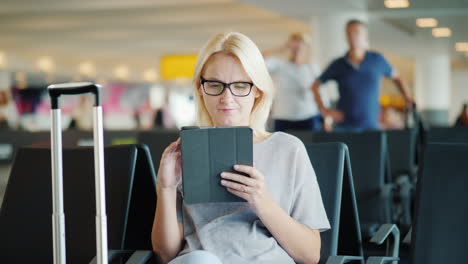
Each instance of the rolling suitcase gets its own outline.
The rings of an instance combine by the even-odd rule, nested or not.
[[[54,264],[66,264],[65,225],[63,190],[62,148],[61,113],[59,101],[61,95],[76,95],[88,93],[94,94],[95,100],[95,104],[93,108],[93,124],[95,183],[96,211],[96,251],[98,264],[107,264],[108,260],[107,235],[107,226],[104,166],[103,127],[101,99],[101,86],[91,83],[67,83],[63,84],[56,84],[48,86],[48,92],[51,99],[51,142],[52,188],[53,214],[52,212],[53,234],[53,250]]]

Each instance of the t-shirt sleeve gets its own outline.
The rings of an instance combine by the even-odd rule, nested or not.
[[[317,79],[319,81],[322,83],[324,83],[330,80],[335,80],[337,79],[338,71],[338,64],[337,60],[336,60],[331,63]]]
[[[298,143],[298,147],[296,155],[294,174],[295,179],[293,199],[291,214],[291,217],[312,229],[317,229],[321,232],[331,228],[326,213],[322,200],[319,186],[317,180],[316,175],[311,163],[304,145],[302,143]]]
[[[273,56],[269,57],[268,56],[265,60],[265,64],[267,68],[267,70],[271,73],[275,73],[279,71],[281,66],[282,60],[278,58]]]
[[[380,59],[381,63],[382,72],[384,76],[388,78],[392,78],[394,74],[394,70],[390,63],[388,61],[383,55],[379,54]]]

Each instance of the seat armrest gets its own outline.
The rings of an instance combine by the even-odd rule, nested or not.
[[[398,228],[395,224],[383,224],[379,229],[374,235],[371,239],[370,242],[380,245],[384,243],[386,240],[388,243],[388,238],[391,234],[393,237],[393,244],[391,247],[392,251],[391,253],[391,257],[397,258],[399,255],[400,233],[399,229]],[[388,251],[387,254],[389,253]]]
[[[369,257],[367,260],[366,264],[383,264],[391,262],[394,264],[396,264],[399,260],[399,258],[397,257]]]
[[[125,254],[127,254],[131,251],[123,250],[108,250],[108,262],[110,262],[115,258],[119,256]],[[91,261],[89,264],[97,264],[97,256],[95,256]]]
[[[364,259],[363,257],[355,256],[330,256],[327,260],[326,264],[341,264],[346,263],[355,262],[359,261],[360,263],[364,263]]]
[[[412,243],[411,242],[412,227],[408,232],[406,236],[404,237],[403,242],[403,243],[408,244]]]
[[[108,263],[111,263],[116,259],[120,257],[128,257],[128,260],[124,263],[129,264],[145,264],[149,262],[152,258],[153,256],[153,252],[148,250],[109,250],[108,253]],[[91,260],[90,264],[97,264],[97,256]]]
[[[144,250],[136,250],[125,263],[128,264],[145,264],[152,258],[153,254],[153,252],[152,251]]]

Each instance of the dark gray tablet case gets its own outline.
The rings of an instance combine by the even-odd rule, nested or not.
[[[253,165],[253,144],[252,129],[248,127],[215,127],[203,128],[191,127],[187,129],[183,129],[180,133],[181,140],[182,166],[184,202],[188,204],[218,202],[244,202],[246,201],[228,192],[226,188],[220,184],[221,179],[220,173],[224,171],[229,171],[234,172],[233,168],[234,164]]]

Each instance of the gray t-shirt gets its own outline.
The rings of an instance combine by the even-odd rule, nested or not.
[[[293,260],[274,238],[246,202],[242,203],[218,203],[183,205],[185,247],[179,255],[195,250],[207,250],[219,257],[225,263],[234,263],[238,264],[247,263],[294,263]],[[329,229],[330,225],[325,212],[316,176],[303,143],[295,137],[278,131],[265,140],[254,145],[254,165],[265,177],[266,186],[269,194],[274,201],[294,219],[310,228],[322,231]]]

